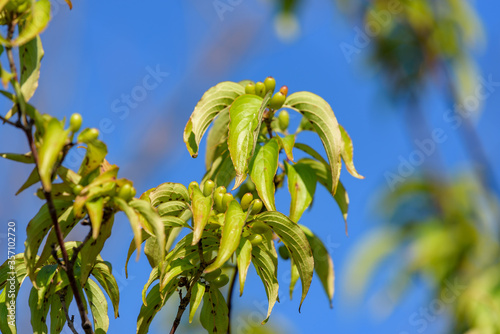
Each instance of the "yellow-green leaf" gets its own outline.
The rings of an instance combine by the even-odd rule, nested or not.
[[[277,140],[273,138],[263,146],[257,146],[255,154],[250,163],[250,175],[260,197],[268,210],[276,210],[274,197],[275,189],[274,178],[277,172],[279,155],[279,145]]]

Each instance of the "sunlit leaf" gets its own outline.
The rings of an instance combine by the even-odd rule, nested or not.
[[[221,111],[213,122],[212,128],[210,130],[208,134],[206,144],[206,148],[205,161],[206,169],[209,170],[213,163],[219,155],[216,153],[222,152],[227,150],[227,142],[229,122],[229,107],[227,107]]]
[[[60,122],[53,117],[48,123],[41,147],[39,149],[39,162],[38,169],[43,186],[46,191],[51,191],[51,182],[53,169],[59,155],[67,140],[68,130],[64,130]]]
[[[240,297],[243,293],[244,287],[248,271],[252,258],[252,244],[246,238],[242,238],[238,247],[236,251],[238,271],[239,280],[240,288]]]
[[[86,209],[90,219],[92,228],[92,235],[93,239],[97,239],[102,221],[103,215],[104,202],[104,198],[102,197],[92,201],[87,201],[85,204]]]
[[[205,285],[199,282],[195,282],[192,289],[192,292],[190,300],[189,315],[189,323],[192,323],[195,313],[200,305],[204,295],[205,295]]]
[[[32,40],[35,36],[39,34],[44,30],[48,23],[50,19],[50,0],[37,0],[33,5],[30,13],[29,13],[25,23],[17,38],[12,41],[12,45],[21,45]]]
[[[211,286],[208,291],[205,295],[203,299],[203,305],[201,311],[200,317],[200,321],[202,325],[207,331],[210,334],[226,333],[228,326],[228,308],[224,297],[219,290],[215,286]]]
[[[116,280],[112,273],[112,267],[110,262],[104,261],[97,261],[92,271],[92,274],[97,281],[106,292],[110,299],[113,305],[115,319],[119,316],[118,310],[119,302],[120,298],[118,285]]]
[[[274,197],[275,189],[274,178],[278,169],[279,149],[279,145],[277,140],[273,138],[263,146],[257,146],[255,154],[250,163],[250,175],[260,197],[268,210],[276,210]]]
[[[303,213],[311,204],[315,192],[317,179],[316,178],[313,169],[306,164],[298,163],[294,165],[285,162],[285,168],[288,179],[288,187],[291,195],[290,218],[293,222],[298,222]]]
[[[7,153],[0,153],[0,157],[10,160],[23,163],[30,164],[34,163],[34,159],[33,158],[31,152],[29,152],[25,154]]]
[[[21,76],[20,81],[22,94],[25,100],[29,101],[38,87],[38,82],[40,75],[40,69],[41,61],[44,55],[44,51],[42,45],[40,37],[38,36],[29,42],[19,47],[19,54],[21,65]]]
[[[343,145],[342,144],[341,155],[343,160],[349,173],[353,176],[357,178],[364,179],[364,177],[359,174],[356,170],[354,166],[353,159],[353,146],[352,141],[350,137],[344,128],[340,124],[339,127],[341,133]]]
[[[152,231],[147,231],[150,233],[152,232],[156,237],[158,241],[158,244],[164,246],[165,244],[165,232],[163,224],[160,217],[147,201],[143,200],[139,200],[135,199],[130,202],[129,206],[138,211],[147,223],[152,227]],[[160,256],[162,259],[165,255],[165,251],[164,247],[160,247]]]
[[[252,248],[252,262],[257,273],[263,282],[267,297],[268,297],[268,311],[266,317],[262,322],[264,325],[268,320],[274,306],[278,298],[278,294],[279,286],[277,278],[277,256],[268,251],[262,243]]]
[[[212,196],[205,197],[199,188],[194,188],[192,193],[191,200],[192,200],[191,204],[193,215],[193,239],[192,243],[193,245],[198,243],[203,233],[204,228],[208,222],[210,214],[213,204],[213,200]]]
[[[90,307],[92,314],[94,325],[94,334],[104,334],[108,332],[109,324],[108,310],[108,306],[106,298],[104,294],[99,287],[93,280],[89,279],[86,283],[84,288]]]
[[[187,202],[189,199],[189,195],[187,190],[185,186],[181,184],[177,183],[172,183],[168,182],[160,185],[149,192],[149,198],[153,207],[155,207],[160,204],[172,201],[182,201]]]
[[[277,137],[280,143],[280,145],[284,150],[287,157],[290,161],[294,161],[293,152],[293,148],[295,145],[295,137],[297,137],[293,134],[282,137]]]

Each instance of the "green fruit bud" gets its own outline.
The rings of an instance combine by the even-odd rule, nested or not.
[[[264,83],[259,81],[259,82],[256,83],[255,86],[256,95],[263,97],[265,97],[264,96],[266,92],[266,87]]]
[[[252,223],[251,228],[252,232],[258,234],[262,234],[267,232],[268,230],[269,232],[270,227],[264,223],[259,221],[255,221],[257,222]]]
[[[263,239],[261,235],[262,234],[253,234],[249,236],[248,239],[253,246],[255,246],[261,243],[262,243]]]
[[[281,87],[279,93],[280,91],[283,95],[287,96],[288,92],[288,88],[287,86],[283,86]]]
[[[280,109],[283,105],[286,99],[286,95],[285,95],[281,92],[277,92],[271,99],[269,103],[269,107],[275,110],[276,110]]]
[[[270,76],[265,79],[264,84],[266,88],[266,92],[269,91],[271,91],[273,94],[276,84],[276,82],[274,78]]]
[[[229,281],[229,277],[225,274],[222,274],[210,283],[219,288],[220,288],[226,285]]]
[[[232,194],[230,193],[225,193],[222,200],[222,206],[224,210],[225,211],[226,211],[229,204],[234,198]]]
[[[77,197],[80,194],[83,189],[83,186],[78,184],[79,185],[75,185],[73,188],[73,192]]]
[[[245,88],[245,92],[246,94],[250,94],[255,95],[256,93],[256,89],[255,84],[251,82],[252,83],[248,83]]]
[[[241,202],[241,206],[244,211],[246,211],[249,207],[253,199],[253,197],[252,193],[247,193],[242,197]]]
[[[226,188],[223,186],[219,186],[214,192],[214,197],[215,207],[218,212],[225,212],[225,211],[222,204],[223,197],[226,192]]]
[[[134,188],[128,183],[125,184],[119,188],[118,192],[118,196],[128,202],[129,201],[133,198],[132,189]]]
[[[190,196],[192,196],[193,190],[197,188],[199,189],[199,185],[196,181],[192,181],[189,185],[188,188],[188,192]]]
[[[219,268],[220,269],[216,269],[216,270],[206,274],[205,275],[204,277],[206,281],[212,281],[216,279],[222,274],[222,270]]]
[[[288,111],[284,110],[283,110],[279,113],[278,118],[278,123],[279,127],[282,131],[286,131],[288,127],[289,123],[289,115]]]
[[[81,132],[77,138],[77,141],[80,142],[85,143],[89,143],[97,139],[99,135],[99,131],[95,128],[87,128]]]
[[[262,209],[263,205],[262,201],[260,199],[256,199],[252,201],[253,204],[251,212],[252,215],[258,214]]]
[[[278,250],[280,255],[282,259],[287,260],[290,258],[290,255],[288,250],[286,246],[282,245],[281,245]]]
[[[70,120],[70,131],[74,133],[78,132],[80,130],[82,123],[82,118],[81,114],[77,113],[75,113],[71,115]]]
[[[211,195],[213,190],[215,186],[215,183],[211,180],[207,180],[204,184],[203,189],[203,193],[206,197]]]
[[[132,187],[131,190],[131,198],[134,198],[136,194],[136,190],[135,187]]]

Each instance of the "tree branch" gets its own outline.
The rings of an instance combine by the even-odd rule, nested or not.
[[[60,297],[61,304],[65,314],[68,326],[74,334],[78,334],[78,333],[74,327],[74,316],[73,316],[70,318],[66,304],[65,299],[65,295],[61,294]]]
[[[232,276],[228,292],[227,300],[228,314],[228,330],[227,334],[231,334],[231,321],[232,301],[232,297],[234,293],[234,291],[237,275],[238,277],[238,268],[239,267],[235,266],[233,276]]]

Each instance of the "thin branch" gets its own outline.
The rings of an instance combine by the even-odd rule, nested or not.
[[[227,300],[228,314],[228,334],[231,334],[231,323],[232,303],[232,297],[233,297],[236,280],[238,276],[238,268],[239,267],[235,266],[234,272],[232,277],[231,280],[228,292]]]
[[[66,305],[65,299],[65,295],[61,294],[60,297],[61,302],[66,318],[68,327],[69,327],[74,334],[78,334],[74,326],[74,316],[69,317],[68,309]]]
[[[3,122],[18,128],[22,128],[23,127],[18,124],[13,122],[0,115],[0,120],[3,121]]]

